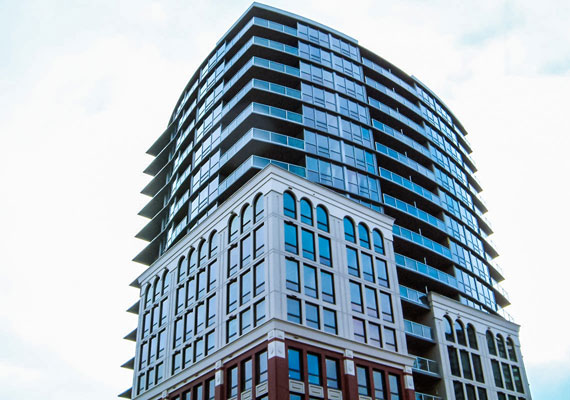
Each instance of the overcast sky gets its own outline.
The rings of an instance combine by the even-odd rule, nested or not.
[[[136,316],[123,312],[137,300],[138,292],[128,286],[144,268],[130,261],[145,244],[133,237],[146,221],[136,215],[149,198],[138,194],[150,178],[141,172],[152,159],[144,152],[164,129],[184,85],[221,36],[250,5],[249,1],[28,1],[0,0],[0,255],[0,399],[111,399],[131,385],[132,372],[118,367],[134,355],[134,344],[120,339],[136,326]],[[512,305],[507,309],[521,326],[521,343],[534,399],[564,399],[570,391],[569,261],[562,250],[568,248],[570,147],[568,123],[570,83],[570,1],[483,0],[471,1],[328,1],[270,1],[271,5],[311,18],[360,40],[361,44],[428,84],[462,122],[469,134],[493,225]]]

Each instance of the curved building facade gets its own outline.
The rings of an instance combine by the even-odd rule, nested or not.
[[[134,260],[149,267],[132,285],[141,289],[141,300],[128,310],[139,315],[139,326],[125,338],[137,342],[136,356],[123,365],[134,370],[133,386],[121,396],[139,399],[389,399],[531,399],[518,340],[518,327],[503,310],[510,302],[499,282],[505,278],[494,260],[498,252],[489,237],[491,230],[464,127],[442,101],[415,77],[410,76],[344,34],[300,16],[254,2],[222,38],[185,87],[163,132],[147,152],[156,158],[144,172],[153,177],[142,192],[152,198],[139,214],[150,220],[136,236],[149,242]]]

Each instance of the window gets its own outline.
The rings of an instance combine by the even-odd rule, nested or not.
[[[380,254],[384,254],[383,236],[382,235],[379,230],[375,229],[373,231],[373,240],[375,253],[376,252]]]
[[[205,266],[204,265],[204,264],[207,258],[207,252],[206,241],[204,240],[203,239],[199,246],[199,252],[198,250],[199,258],[199,267]]]
[[[169,289],[170,283],[170,274],[168,270],[164,272],[162,283],[162,293],[163,295],[167,293]]]
[[[216,287],[217,276],[218,272],[218,265],[217,261],[215,261],[209,265],[208,272],[208,291],[209,291]]]
[[[367,254],[361,253],[362,270],[363,274],[363,278],[368,281],[374,283],[375,279],[374,278],[374,273],[372,263],[372,258],[371,256]]]
[[[359,223],[358,228],[359,239],[360,241],[360,246],[370,249],[370,240],[369,236],[368,229],[363,223]]]
[[[469,353],[464,350],[460,350],[460,355],[463,373],[464,378],[472,380],[473,376],[470,362]]]
[[[238,318],[234,317],[227,321],[227,343],[231,342],[237,335],[238,328],[237,319]]]
[[[331,257],[331,246],[330,241],[329,239],[319,235],[318,237],[319,251],[319,262],[324,265],[329,267],[332,266]]]
[[[261,195],[258,195],[254,203],[254,223],[256,223],[260,221],[263,217],[264,211],[264,196],[260,194]]]
[[[373,371],[373,375],[374,395],[374,399],[377,400],[383,400],[385,399],[384,394],[384,373],[380,371],[374,370]]]
[[[241,220],[241,230],[242,234],[244,232],[251,227],[252,223],[252,207],[248,204],[242,209]]]
[[[501,335],[497,334],[496,337],[496,339],[498,351],[499,356],[506,359],[507,357],[504,339],[503,338]]]
[[[478,399],[481,400],[488,400],[487,393],[485,388],[478,387],[477,389],[478,395]]]
[[[454,387],[454,391],[455,399],[458,400],[465,400],[465,396],[462,383],[458,381],[454,381],[453,383]]]
[[[323,310],[324,326],[324,331],[328,333],[337,334],[337,326],[336,313],[335,311],[324,308]]]
[[[265,300],[260,300],[262,301],[257,302],[254,307],[255,317],[255,326],[258,326],[265,318]]]
[[[383,320],[386,321],[390,322],[394,322],[394,320],[392,308],[391,296],[387,293],[381,292],[380,295],[382,311]]]
[[[453,342],[455,341],[452,327],[450,319],[446,316],[443,319],[444,331],[446,340],[449,341]]]
[[[283,195],[283,202],[284,212],[285,216],[292,217],[290,218],[296,219],[296,207],[295,200],[293,196],[293,195],[286,191]]]
[[[363,313],[362,296],[361,289],[360,285],[354,282],[350,281],[350,286],[351,304],[352,310],[356,312]]]
[[[520,370],[517,366],[512,366],[512,369],[513,377],[516,389],[517,392],[524,393],[524,391],[521,377]]]
[[[257,354],[256,357],[256,383],[259,384],[267,381],[268,377],[268,367],[267,350]]]
[[[299,352],[301,351],[289,348],[288,351],[288,361],[289,379],[298,380],[298,381],[302,380],[302,376],[301,353]]]
[[[349,247],[346,248],[347,254],[347,259],[348,273],[351,275],[358,277],[360,276],[360,272],[359,268],[357,251],[356,250]]]
[[[198,252],[194,250],[191,250],[189,260],[189,270],[188,274],[190,275],[194,273],[196,271],[198,263]]]
[[[303,198],[300,202],[301,222],[312,226],[313,224],[313,218],[312,207],[310,203],[310,202]]]
[[[241,312],[240,317],[240,334],[243,334],[242,335],[246,333],[251,329],[252,323],[251,313],[251,309],[247,309]]]
[[[250,301],[251,299],[252,281],[251,270],[249,270],[249,271],[241,275],[240,279],[241,283],[241,289],[240,296],[241,300],[240,304],[243,305]]]
[[[177,272],[178,270],[178,283],[182,282],[185,278],[187,270],[187,259],[184,257],[182,257],[179,262]],[[150,285],[147,289],[145,300],[146,300],[145,307],[149,306],[151,302],[150,291]]]
[[[202,385],[199,385],[194,388],[194,399],[202,399],[203,392]]]
[[[216,345],[215,336],[215,330],[209,332],[206,337],[206,354],[210,354],[213,349],[214,349]]]
[[[252,242],[251,235],[248,235],[242,239],[241,242],[241,266],[242,268],[247,265],[251,262],[252,256]]]
[[[465,346],[467,345],[466,340],[465,331],[462,323],[458,320],[456,320],[455,323],[455,329],[457,340],[458,343]]]
[[[368,396],[370,395],[370,386],[368,372],[367,368],[359,366],[357,366],[357,373],[358,391],[359,395]]]
[[[161,287],[160,282],[160,278],[159,278],[155,281],[153,291],[153,302],[157,300],[160,296],[160,291]]]
[[[286,258],[285,263],[286,261],[286,288],[300,293],[299,272],[299,266],[297,261],[290,259]]]
[[[207,302],[207,321],[206,326],[211,326],[214,324],[216,317],[216,297],[215,295],[211,297],[210,297]]]
[[[345,217],[343,221],[344,223],[345,240],[350,241],[348,242],[356,243],[355,236],[354,225],[351,220],[347,217]]]
[[[308,380],[309,384],[312,384],[320,386],[322,385],[321,379],[320,366],[320,357],[314,354],[308,353],[307,356],[307,364]]]
[[[152,314],[152,326],[151,331],[154,332],[155,332],[159,325],[160,319],[160,308],[158,304],[157,306],[153,307]]]
[[[207,395],[207,400],[215,400],[215,378],[210,378],[206,383],[207,392],[206,397]]]
[[[329,226],[328,215],[326,211],[323,207],[319,205],[316,209],[317,221],[317,228],[326,232],[329,232]]]
[[[182,311],[185,306],[186,296],[185,288],[186,287],[182,286],[177,289],[177,299],[176,314],[177,314]]]
[[[286,222],[284,223],[285,245],[285,251],[292,252],[290,253],[298,254],[297,230],[297,227],[290,223]]]
[[[288,321],[296,323],[301,324],[301,312],[300,301],[296,299],[289,297],[287,299],[287,317]]]
[[[335,389],[340,389],[339,378],[339,364],[337,360],[326,358],[326,383],[327,387]]]
[[[227,386],[228,388],[228,398],[231,397],[237,396],[238,392],[238,370],[237,366],[233,366],[235,367],[230,368],[227,373],[228,374],[227,378],[228,382]]]
[[[266,226],[262,225],[254,231],[254,258],[256,258],[260,256],[264,252],[265,240],[265,227]]]
[[[173,373],[174,374],[180,371],[182,367],[182,354],[179,352],[174,354],[172,363]]]
[[[305,294],[311,297],[317,298],[317,284],[316,269],[307,265],[304,265],[304,290]]]
[[[206,307],[204,303],[201,303],[196,309],[196,325],[195,332],[197,333],[201,332],[204,328],[204,326],[206,318]]]
[[[493,355],[497,355],[496,345],[495,344],[495,340],[494,336],[491,331],[488,330],[486,333],[486,337],[488,348],[489,353]]]
[[[397,351],[397,345],[395,331],[394,329],[384,327],[384,339],[385,349],[393,351]]]
[[[369,323],[368,326],[369,339],[369,343],[377,347],[382,347],[381,333],[380,332],[381,327],[378,325],[373,323]]]
[[[377,298],[375,289],[369,287],[365,287],[366,307],[366,314],[371,317],[377,318],[379,317],[378,308]]]
[[[335,303],[334,284],[334,280],[333,275],[325,271],[321,271],[321,292],[322,300],[333,304]]]
[[[242,362],[241,377],[242,381],[242,385],[241,389],[242,391],[249,390],[252,388],[253,380],[253,375],[252,377],[253,372],[252,367],[252,361],[253,360],[249,359]]]
[[[400,400],[400,381],[398,376],[397,375],[389,374],[390,397],[390,400]]]
[[[375,260],[376,268],[376,272],[378,280],[378,284],[385,287],[389,287],[389,283],[387,270],[387,266],[386,261],[376,258]]]
[[[160,324],[161,326],[165,324],[167,322],[169,309],[169,303],[168,298],[167,298],[163,300],[161,304],[161,309]]]
[[[191,310],[186,314],[184,323],[185,327],[184,332],[184,340],[186,341],[190,339],[191,339],[193,333],[194,323],[195,323],[194,318],[194,312]]]
[[[229,249],[228,254],[228,277],[233,275],[233,274],[237,272],[238,268],[239,257],[238,254],[238,249],[237,245],[235,245]]]
[[[470,347],[476,350],[478,349],[478,347],[475,329],[472,324],[467,324],[467,335],[469,344],[469,348]]]
[[[457,354],[457,350],[453,347],[452,346],[448,346],[448,354],[451,371],[452,375],[459,377],[461,377],[459,366],[459,362]]]
[[[195,345],[194,343],[195,361],[201,360],[200,359],[203,357],[204,353],[204,341],[201,337],[200,339],[196,340]]]
[[[304,229],[302,229],[302,241],[303,257],[315,261],[315,253],[314,234],[311,232]]]
[[[235,280],[229,284],[228,287],[228,296],[227,313],[231,313],[233,311],[237,308],[238,298],[238,284]]]
[[[366,335],[364,321],[356,318],[353,318],[354,337],[356,341],[358,341],[362,343],[366,343]]]
[[[262,263],[257,264],[254,269],[254,279],[255,283],[254,292],[254,296],[257,296],[265,291],[265,266],[264,262],[260,262]]]
[[[207,281],[206,283],[207,278],[205,269],[197,275],[197,299],[199,299],[206,294],[206,287]]]
[[[140,348],[140,357],[139,355],[140,361],[140,368],[142,368],[147,365],[146,364],[148,360],[148,343],[143,343]]]
[[[236,215],[234,215],[230,218],[229,227],[229,240],[230,242],[234,240],[238,237],[239,229],[239,223],[238,219]]]
[[[472,362],[475,375],[475,379],[479,382],[484,383],[484,378],[480,356],[476,354],[471,354]]]
[[[318,306],[309,303],[305,303],[305,307],[306,313],[305,312],[307,326],[312,327],[310,328],[320,329],[319,310]]]
[[[513,338],[508,337],[506,342],[509,359],[516,362],[517,360],[514,343],[512,339]]]
[[[187,295],[186,300],[188,305],[192,304],[194,302],[196,295],[196,279],[192,278],[188,282],[186,294]]]
[[[498,362],[495,360],[491,360],[492,367],[494,378],[496,388],[497,387],[503,388],[503,383],[502,379],[500,366]]]
[[[505,386],[508,390],[514,390],[512,377],[509,365],[505,363],[501,363],[501,364]]]
[[[210,258],[216,255],[218,250],[219,236],[219,234],[215,231],[211,234],[209,244],[209,256]]]
[[[184,351],[183,362],[183,368],[186,368],[191,365],[193,361],[193,357],[192,353],[193,349],[191,345],[185,347]]]

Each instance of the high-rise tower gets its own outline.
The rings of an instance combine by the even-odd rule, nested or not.
[[[185,87],[165,130],[147,152],[156,157],[145,171],[153,177],[142,193],[153,197],[140,213],[151,220],[136,236],[150,242],[134,260],[150,267],[131,284],[142,291],[140,300],[128,310],[139,315],[139,326],[125,338],[136,341],[136,356],[123,365],[134,370],[133,387],[120,396],[129,398],[186,400],[417,399],[519,400],[531,398],[520,350],[517,325],[502,310],[510,301],[498,282],[504,278],[493,260],[498,254],[488,237],[491,233],[464,128],[443,102],[416,78],[411,77],[344,34],[297,15],[254,3],[222,38]]]

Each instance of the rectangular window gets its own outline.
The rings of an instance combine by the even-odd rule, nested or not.
[[[189,340],[192,336],[193,335],[194,319],[194,314],[192,310],[190,310],[185,316],[185,328],[184,339],[185,341]]]
[[[475,375],[475,379],[479,382],[484,383],[484,378],[480,356],[475,354],[471,354],[472,362]]]
[[[366,305],[366,314],[371,317],[377,318],[379,317],[377,300],[376,291],[375,289],[369,287],[365,287]]]
[[[320,386],[322,385],[321,379],[320,366],[320,357],[315,354],[307,353],[307,364],[308,380],[309,384],[312,384]]]
[[[252,280],[251,274],[251,270],[241,275],[240,279],[241,283],[241,305],[245,304],[251,300]]]
[[[149,350],[149,362],[151,362],[155,359],[157,351],[157,339],[156,337],[152,337],[150,340],[149,345],[150,349]]]
[[[297,230],[296,226],[288,222],[284,222],[285,244],[285,251],[293,253],[298,254]]]
[[[337,360],[326,358],[326,383],[327,387],[335,389],[340,389],[339,376],[339,363]]]
[[[325,271],[321,271],[321,290],[322,300],[333,304],[335,303],[334,280],[333,275]]]
[[[159,363],[156,368],[156,381],[157,383],[161,382],[164,376],[164,363]]]
[[[494,360],[491,360],[492,368],[494,377],[495,385],[496,387],[503,388],[503,381],[502,379],[500,366],[498,362]]]
[[[227,335],[226,339],[228,343],[235,339],[237,335],[238,326],[237,325],[237,319],[238,318],[234,317],[233,318],[227,321]]]
[[[467,396],[467,400],[477,400],[477,398],[475,392],[475,388],[474,386],[470,384],[466,384],[465,387]]]
[[[385,287],[389,287],[388,275],[387,270],[387,266],[386,261],[376,258],[375,260],[376,268],[376,272],[378,280],[378,284]]]
[[[356,318],[353,318],[354,337],[356,341],[358,341],[362,343],[366,343],[366,338],[365,325],[364,321]]]
[[[157,358],[162,358],[160,357],[164,356],[166,345],[166,331],[164,330],[158,334],[158,349]]]
[[[478,400],[488,400],[487,393],[485,388],[478,387],[477,389],[478,395]],[[524,400],[524,398],[522,399],[518,399],[520,400]]]
[[[312,327],[310,328],[320,329],[319,310],[318,306],[309,303],[305,303],[305,307],[306,313],[305,312],[307,326]]]
[[[216,306],[217,308],[216,301],[216,297],[215,295],[211,297],[210,297],[207,302],[207,314],[208,312],[207,325],[208,327],[213,325],[215,323],[216,315]]]
[[[303,380],[302,377],[301,353],[299,350],[288,348],[288,363],[289,379],[297,380],[299,381]]]
[[[251,313],[251,309],[249,308],[240,313],[240,334],[244,334],[248,332],[251,328],[252,322]]]
[[[267,351],[260,352],[256,356],[256,383],[259,384],[267,381],[268,377],[268,364]]]
[[[455,399],[458,400],[465,400],[465,396],[464,392],[463,385],[462,383],[458,381],[454,381],[453,383],[454,387],[454,391]]]
[[[512,370],[516,391],[520,393],[524,393],[524,391],[521,377],[520,370],[517,366],[512,366]]]
[[[470,362],[469,353],[464,350],[460,350],[460,355],[463,373],[464,378],[472,380],[473,376]]]
[[[304,291],[306,295],[317,299],[317,292],[318,294],[317,285],[316,269],[307,265],[304,265]]]
[[[375,282],[372,262],[372,258],[369,254],[361,253],[362,270],[364,279],[370,282]]]
[[[255,316],[255,326],[258,326],[265,318],[265,300],[261,300],[255,304],[255,310],[254,308]]]
[[[286,264],[286,288],[300,293],[299,272],[299,266],[297,261],[290,259],[286,258],[285,262]]]
[[[196,334],[197,334],[203,330],[204,328],[206,317],[206,305],[202,302],[196,309],[196,326],[195,330]]]
[[[351,303],[352,311],[363,313],[363,309],[362,298],[361,288],[359,284],[354,282],[350,281],[350,289]]]
[[[254,296],[257,296],[265,291],[265,266],[264,262],[260,262],[262,263],[257,264],[254,269],[254,275],[255,275],[254,279],[255,281]]]
[[[381,327],[378,325],[373,323],[369,323],[368,327],[369,339],[369,343],[374,346],[382,348],[381,330]]]
[[[332,266],[331,255],[331,246],[330,241],[329,239],[322,236],[318,236],[319,246],[319,262],[324,265],[329,267]]]
[[[232,276],[233,274],[237,272],[238,268],[238,247],[234,245],[228,252],[228,277]]]
[[[397,350],[397,345],[395,331],[394,329],[384,327],[384,340],[385,348],[392,351],[396,352]]]
[[[197,275],[197,299],[199,299],[205,295],[206,291],[206,271],[204,270]]]
[[[210,354],[215,348],[216,344],[215,335],[215,330],[210,332],[209,332],[206,337],[206,354]]]
[[[368,396],[370,395],[370,385],[368,373],[368,369],[364,367],[358,366],[357,367],[357,375],[358,391],[359,395]]]
[[[374,396],[374,400],[385,400],[384,389],[385,384],[384,373],[380,371],[374,370],[373,371],[373,376]]]
[[[509,390],[514,390],[512,377],[509,365],[505,363],[501,363],[502,370],[503,372],[503,376],[505,384],[505,387]]]
[[[218,274],[218,265],[217,261],[216,261],[209,265],[208,276],[208,292],[216,287],[217,276]]]
[[[349,247],[346,248],[347,254],[347,259],[348,273],[351,275],[358,277],[360,276],[360,275],[357,252],[356,250]]]
[[[227,313],[229,314],[230,313],[236,309],[238,304],[238,282],[234,280],[234,281],[229,284],[228,287]]]
[[[335,311],[324,308],[323,311],[324,327],[324,331],[330,333],[337,335],[337,326],[336,313]]]
[[[194,388],[194,399],[202,399],[203,395],[203,390],[202,385],[199,385]]]
[[[400,392],[400,380],[398,376],[397,375],[389,374],[390,397],[390,400],[400,400],[401,397]]]
[[[459,362],[457,354],[457,350],[453,347],[452,346],[448,346],[448,356],[452,375],[459,377],[461,377],[460,371],[459,368]]]
[[[252,244],[251,235],[248,235],[242,239],[241,242],[241,266],[242,268],[250,263],[252,258]]]
[[[207,400],[215,400],[215,378],[210,378],[206,383],[207,392],[206,396]]]
[[[186,368],[192,364],[193,360],[193,347],[190,345],[184,348],[184,353],[183,368]]]
[[[301,324],[301,310],[300,301],[296,299],[289,297],[287,299],[287,317],[288,321],[296,323]]]
[[[177,320],[176,320],[174,328],[174,347],[176,347],[182,344],[183,330],[183,319],[181,318]]]
[[[237,366],[230,368],[227,373],[228,383],[227,382],[228,394],[228,398],[232,397],[237,396],[238,392],[238,370]]]
[[[180,371],[182,367],[182,354],[179,352],[178,352],[173,355],[173,359],[172,364],[173,374],[174,374]]]
[[[158,328],[160,320],[160,308],[158,305],[154,307],[152,311],[152,327],[151,331],[153,332]]]
[[[177,299],[176,314],[180,313],[184,308],[185,306],[186,295],[184,286],[182,286],[177,289]],[[150,320],[150,316],[149,314],[149,318]]]
[[[196,362],[202,358],[204,354],[204,338],[203,340],[202,338],[195,341],[194,348],[195,354],[194,354]]]
[[[303,257],[315,261],[314,234],[311,232],[304,229],[302,229],[302,241]]]
[[[151,319],[151,315],[150,312],[148,312],[143,315],[143,337],[149,334],[150,332]]]
[[[266,226],[262,225],[254,231],[254,240],[255,244],[254,249],[254,258],[256,258],[263,254],[265,245],[265,227]]]
[[[168,310],[169,306],[168,298],[167,298],[161,302],[161,307],[160,324],[161,326],[165,324],[167,322],[169,309]]]
[[[196,291],[196,279],[193,278],[188,281],[187,290],[187,304],[190,305],[195,301]]]
[[[394,322],[393,312],[392,307],[391,297],[388,293],[381,292],[380,295],[380,299],[381,303],[383,320],[390,322]]]
[[[140,360],[140,364],[139,368],[143,369],[142,368],[147,365],[146,364],[148,359],[148,345],[147,343],[143,343],[140,348],[140,354],[139,356]]]
[[[253,379],[252,361],[253,360],[249,359],[241,362],[241,378],[242,382],[241,389],[243,391],[252,389]]]

